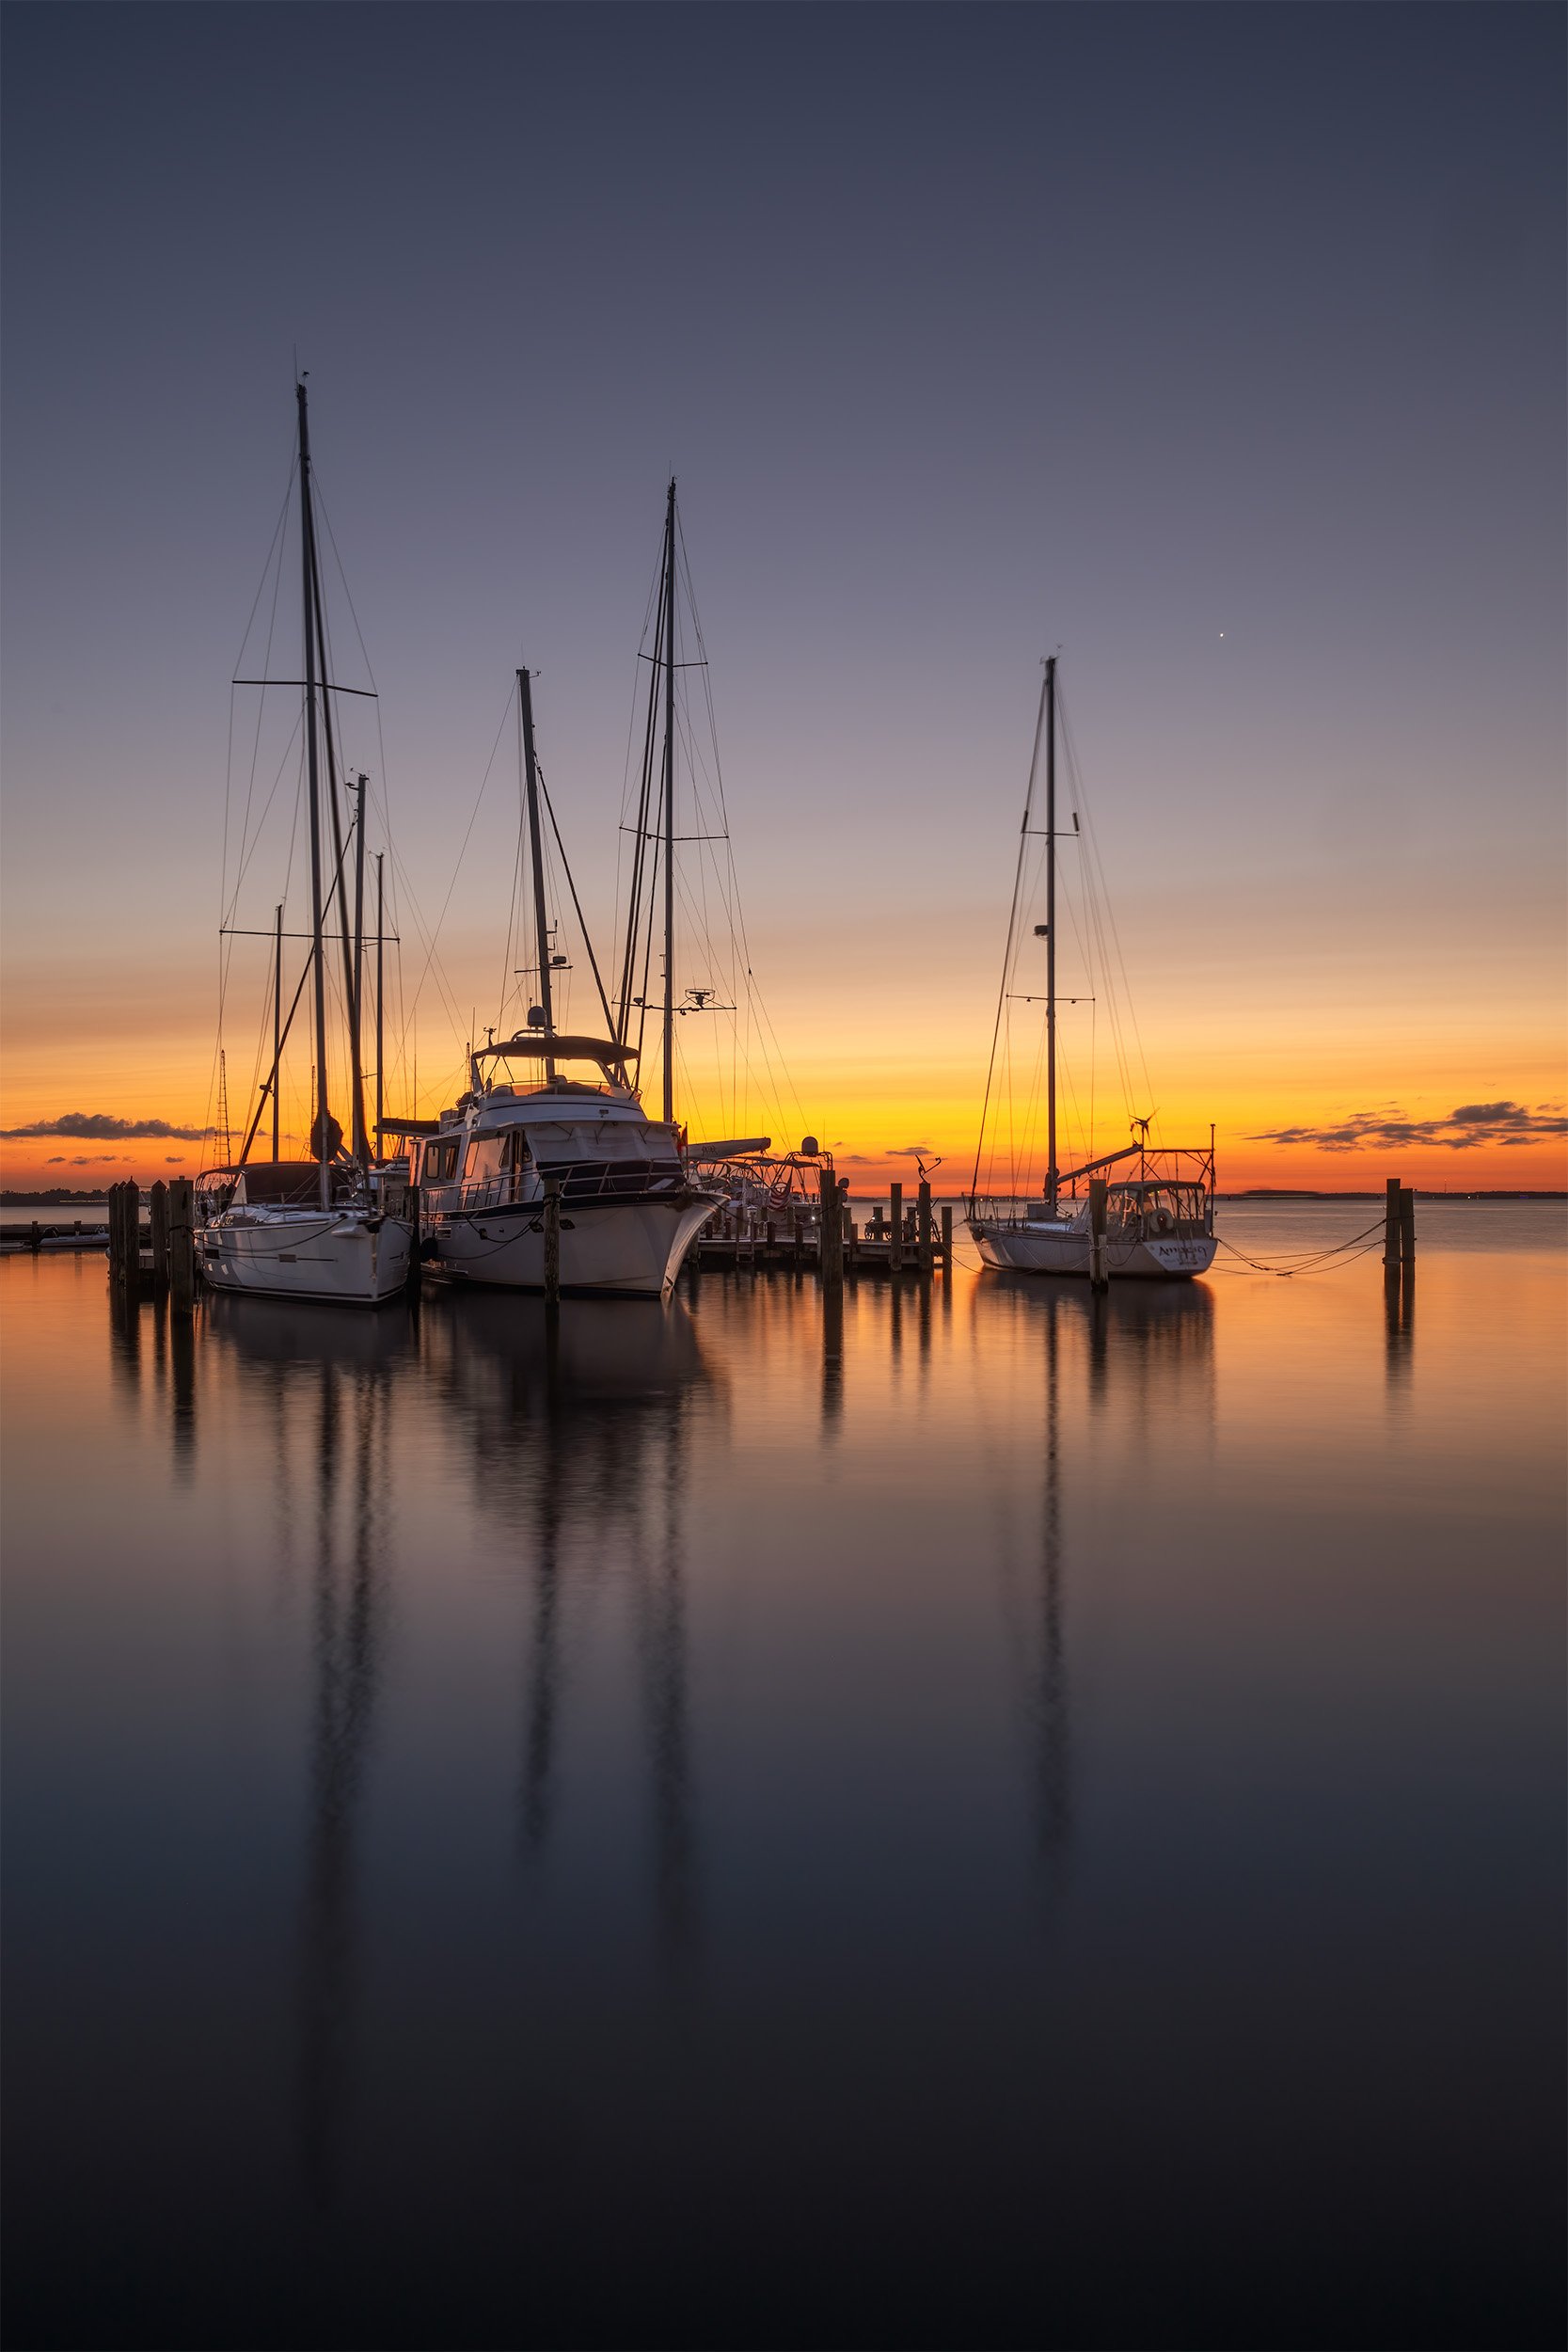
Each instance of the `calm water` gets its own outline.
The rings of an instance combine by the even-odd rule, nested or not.
[[[20,2345],[1545,2345],[1560,2340],[1564,1260],[1561,1209],[1423,1204],[1414,1311],[1388,1323],[1377,1263],[1300,1283],[1231,1274],[1168,1295],[956,1274],[951,1292],[863,1282],[828,1327],[813,1281],[707,1276],[669,1311],[567,1302],[553,1357],[537,1304],[477,1295],[371,1315],[209,1299],[184,1336],[150,1306],[115,1320],[100,1259],[12,1259],[0,1267],[7,1403],[9,2339]],[[1225,1232],[1255,1253],[1356,1232],[1372,1207],[1227,1210]]]

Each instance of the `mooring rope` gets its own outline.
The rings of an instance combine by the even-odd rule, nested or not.
[[[1338,1265],[1353,1263],[1358,1258],[1370,1253],[1384,1238],[1385,1227],[1382,1219],[1360,1234],[1319,1252],[1291,1253],[1295,1263],[1254,1259],[1220,1236],[1217,1246],[1253,1271],[1284,1279],[1313,1271],[1338,1270]]]

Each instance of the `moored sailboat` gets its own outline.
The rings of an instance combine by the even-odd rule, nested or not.
[[[272,1063],[237,1161],[204,1171],[198,1186],[197,1260],[207,1283],[219,1290],[377,1306],[405,1286],[414,1240],[406,1216],[388,1213],[394,1181],[373,1157],[366,1115],[363,1063],[365,821],[367,778],[358,776],[352,834],[356,881],[354,924],[350,930],[343,866],[348,853],[336,802],[341,784],[316,527],[306,385],[296,385],[304,622],[304,677],[298,681],[257,680],[259,686],[295,684],[301,689],[310,881],[310,954],[287,1020],[282,1015],[282,909],[278,909],[273,996],[274,1047]],[[278,1104],[283,1050],[308,979],[312,983],[313,1095],[310,1158],[281,1158]],[[325,908],[333,894],[341,909],[353,1135],[349,1149],[329,1108]],[[273,1108],[271,1161],[249,1157],[268,1101]],[[324,884],[324,786],[335,845],[335,866]],[[381,991],[377,990],[377,1086],[383,1062]]]
[[[1217,1250],[1213,1226],[1214,1160],[1212,1129],[1208,1146],[1150,1146],[1148,1119],[1133,1118],[1133,1142],[1063,1171],[1058,1163],[1056,660],[1046,660],[981,1125],[966,1220],[987,1267],[1083,1278],[1187,1279],[1208,1270]],[[1044,939],[1046,966],[1044,1057],[1046,1106],[1045,1174],[1037,1192],[1014,1166],[1006,1194],[980,1195],[980,1170],[996,1079],[998,1048],[1025,925],[1029,843],[1042,742],[1045,754],[1045,922],[1031,934]]]

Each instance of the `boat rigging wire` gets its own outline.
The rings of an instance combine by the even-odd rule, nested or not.
[[[1027,850],[1027,839],[1047,706],[1050,676],[1049,670],[1042,680],[1008,925],[987,1080],[983,1099],[975,1159],[970,1190],[972,1199],[977,1193],[980,1163],[1008,980],[1013,963],[1022,877]]]

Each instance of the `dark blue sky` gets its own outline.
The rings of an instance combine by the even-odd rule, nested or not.
[[[228,680],[289,464],[293,352],[310,370],[321,477],[380,685],[404,854],[441,891],[519,652],[541,670],[541,730],[575,799],[589,880],[618,807],[629,691],[667,469],[678,471],[747,887],[777,999],[836,954],[851,996],[877,972],[985,994],[1043,649],[1057,644],[1124,903],[1164,955],[1190,915],[1255,961],[1259,891],[1304,947],[1376,921],[1415,954],[1457,919],[1511,940],[1560,836],[1563,595],[1563,17],[1554,7],[948,8],[63,7],[20,4],[6,20],[6,737],[15,951],[24,965],[84,902],[118,960],[135,952],[115,881],[150,813],[164,834],[163,949],[203,953],[214,917]],[[883,846],[823,871],[815,833],[831,808]],[[495,927],[483,872],[454,898],[454,955]]]

